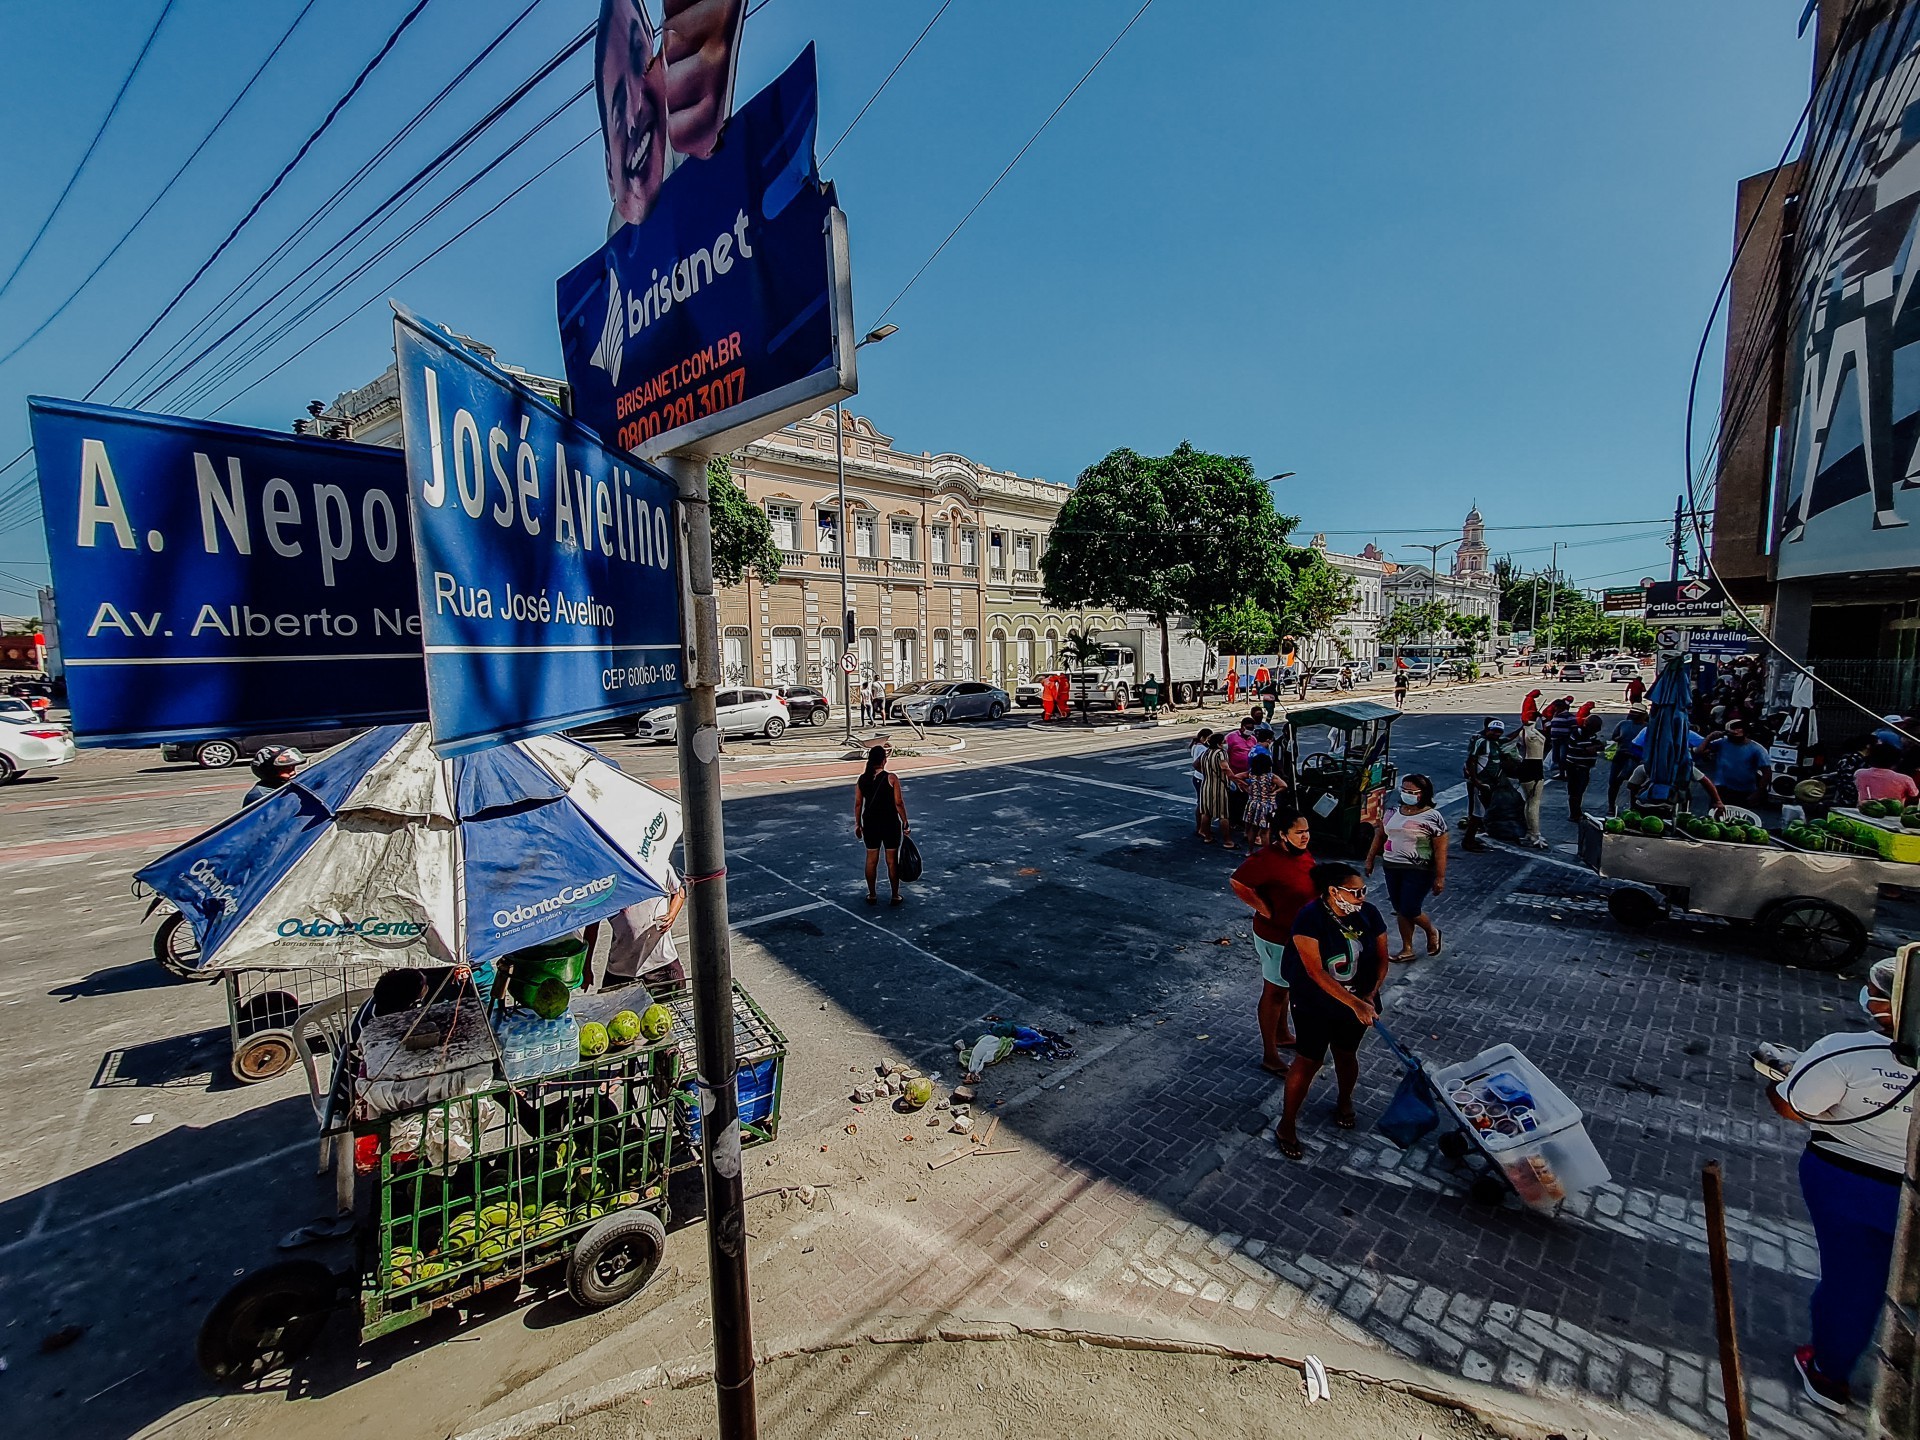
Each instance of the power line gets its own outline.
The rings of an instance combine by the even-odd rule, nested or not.
[[[70,174],[58,197],[32,238],[28,246],[0,286],[0,297],[4,295],[44,238],[94,154],[107,129],[116,115],[132,82],[142,65],[173,7],[174,0],[165,0],[159,15],[122,81],[110,105],[78,163]]]
[[[287,163],[208,257],[155,318],[110,367],[84,398],[90,399],[154,331],[198,282],[253,219],[331,125],[431,1],[416,0],[379,49]]]
[[[124,230],[93,268],[39,324],[0,358],[0,366],[6,364],[57,320],[115,256],[171,190],[224,125],[287,43],[317,0],[307,0],[285,31],[219,117],[140,213]]]
[[[888,304],[874,323],[875,329],[879,326],[959,233],[1094,73],[1151,6],[1154,0],[1144,0],[1139,8],[1007,164],[932,253]],[[763,5],[771,0],[760,0]]]
[[[152,379],[224,320],[234,303],[251,290],[257,281],[328,217],[358,185],[409,138],[453,92],[502,44],[542,1],[532,0],[397,130],[291,232],[283,238],[195,322],[167,346],[119,394],[121,400],[137,395]]]
[[[938,9],[879,85],[868,98],[819,162],[822,166],[828,161],[877,100],[951,4],[953,0],[943,0]]]
[[[597,125],[593,129],[452,236],[382,286],[383,291],[405,279],[490,217],[560,163],[601,134]],[[215,407],[212,413],[217,414],[298,357],[297,351],[263,373]],[[317,344],[379,299],[377,294],[341,317],[308,343]]]

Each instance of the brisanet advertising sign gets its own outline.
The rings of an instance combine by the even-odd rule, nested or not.
[[[576,416],[620,450],[651,457],[694,445],[720,452],[854,391],[852,313],[844,218],[816,171],[813,152],[818,102],[812,46],[791,67],[733,115],[709,158],[686,160],[665,180],[645,219],[618,230],[602,250],[558,281],[557,298],[563,353]]]
[[[680,545],[673,484],[655,469],[604,447],[597,436],[434,328],[402,311],[395,323],[409,501],[413,523],[434,750],[445,757],[685,698]]]
[[[74,732],[83,744],[133,746],[264,732],[416,721],[427,715],[420,623],[401,455],[387,450],[35,396],[29,408]]]

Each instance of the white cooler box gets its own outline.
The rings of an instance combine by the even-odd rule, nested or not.
[[[1500,1166],[1522,1201],[1534,1209],[1553,1210],[1565,1199],[1607,1183],[1611,1174],[1584,1129],[1581,1110],[1513,1045],[1503,1043],[1463,1063],[1427,1072],[1444,1105],[1452,1112],[1491,1161]],[[1476,1123],[1490,1105],[1508,1104],[1496,1092],[1504,1090],[1510,1095],[1515,1084],[1527,1094],[1533,1126],[1502,1134],[1503,1127],[1482,1128]],[[1477,1117],[1472,1110],[1477,1105],[1483,1113]]]

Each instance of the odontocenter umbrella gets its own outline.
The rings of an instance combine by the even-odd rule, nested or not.
[[[1675,655],[1665,658],[1649,695],[1650,710],[1644,751],[1649,783],[1646,798],[1659,803],[1673,803],[1686,810],[1691,795],[1693,758],[1689,748],[1689,719],[1691,708],[1691,687],[1684,656]]]
[[[392,968],[479,963],[563,934],[670,890],[669,855],[681,832],[679,807],[583,745],[555,736],[536,737],[450,760],[434,757],[425,725],[374,728],[333,751],[282,788],[146,867],[137,877],[180,907],[199,938],[202,970],[285,969],[376,963]]]

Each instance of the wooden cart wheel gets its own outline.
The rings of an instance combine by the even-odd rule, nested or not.
[[[1470,1146],[1467,1137],[1458,1131],[1450,1131],[1439,1136],[1436,1142],[1437,1147],[1443,1156],[1456,1161],[1464,1159],[1469,1152]]]
[[[1778,902],[1761,917],[1767,930],[1769,950],[1773,958],[1782,963],[1829,971],[1839,971],[1863,954],[1869,937],[1866,928],[1855,915],[1822,898],[1796,897]]]
[[[263,990],[237,1006],[234,1016],[238,1028],[243,1037],[254,1032],[270,1030],[288,1030],[294,1025],[302,1007],[296,994],[285,990]]]
[[[585,1309],[602,1309],[624,1301],[646,1286],[656,1272],[665,1251],[666,1233],[663,1223],[648,1210],[634,1208],[607,1215],[580,1239],[568,1261],[567,1288],[574,1301]]]
[[[1609,912],[1616,922],[1627,928],[1644,930],[1664,917],[1665,908],[1658,899],[1647,891],[1629,886],[1615,889],[1608,894],[1607,901]]]
[[[154,959],[173,978],[183,980],[199,980],[208,978],[197,969],[200,951],[197,940],[185,914],[176,911],[161,924],[154,936]]]
[[[218,1384],[241,1385],[299,1361],[319,1336],[338,1294],[339,1282],[326,1266],[311,1259],[274,1264],[245,1278],[217,1302],[200,1329],[195,1350],[201,1371]]]
[[[246,1037],[234,1051],[231,1064],[232,1074],[243,1083],[255,1083],[275,1078],[289,1069],[297,1057],[291,1033],[285,1030],[270,1029],[256,1032]]]

